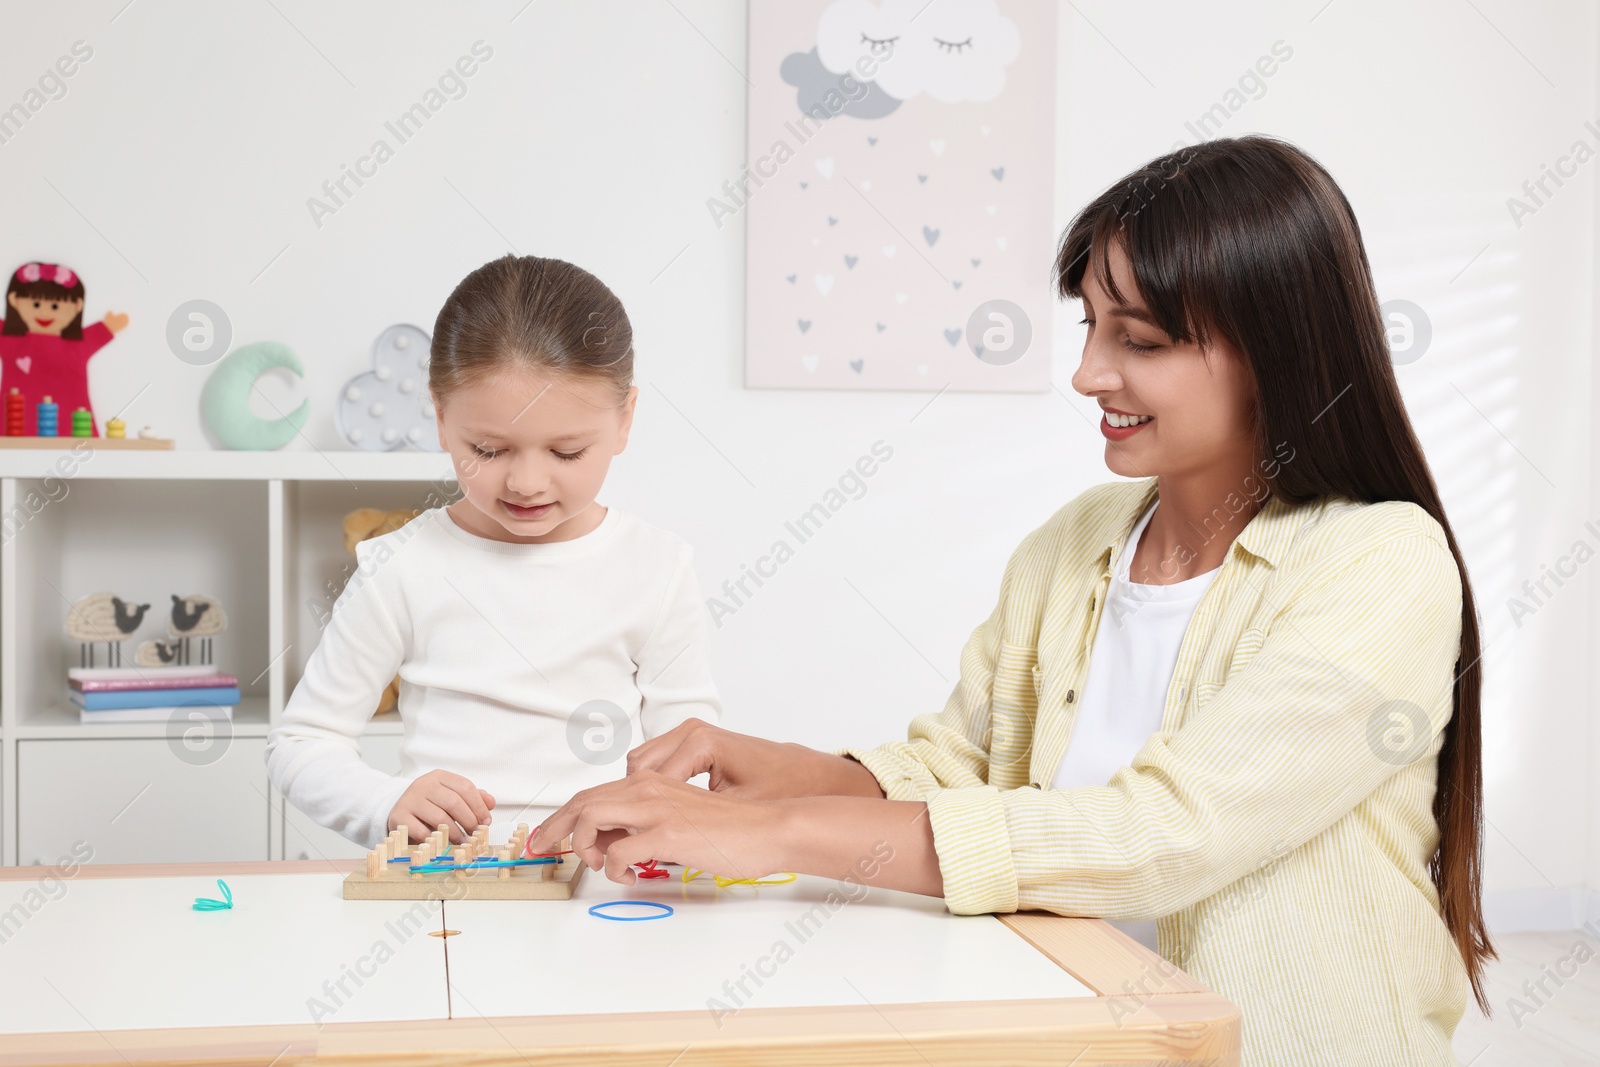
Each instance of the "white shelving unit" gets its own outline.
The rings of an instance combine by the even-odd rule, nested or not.
[[[343,546],[342,517],[355,507],[416,508],[435,506],[460,495],[449,457],[438,453],[128,451],[0,450],[0,864],[57,863],[82,842],[94,851],[91,862],[192,861],[360,855],[359,849],[287,807],[266,780],[265,741],[319,638],[321,623],[354,563]],[[206,594],[219,598],[228,614],[228,630],[213,640],[214,660],[222,672],[238,675],[243,698],[230,725],[84,724],[64,697],[67,667],[78,664],[78,646],[64,634],[65,613],[77,598],[103,590],[150,605],[145,625],[122,646],[125,665],[141,641],[163,635],[170,595]],[[363,742],[363,757],[381,769],[396,771],[401,725],[393,714],[373,720]]]

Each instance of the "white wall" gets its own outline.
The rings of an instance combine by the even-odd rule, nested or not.
[[[94,363],[93,390],[102,413],[138,396],[126,418],[205,448],[196,399],[207,371],[180,363],[165,346],[165,319],[178,304],[200,296],[226,309],[238,342],[287,341],[308,364],[304,383],[280,382],[272,402],[312,397],[311,445],[339,449],[329,402],[385,325],[408,320],[429,329],[443,296],[466,271],[506,250],[566,257],[594,271],[620,293],[636,324],[641,401],[635,442],[616,467],[606,498],[693,540],[706,593],[739,574],[879,438],[895,452],[868,487],[716,633],[715,661],[733,727],[822,746],[899,737],[911,715],[943,705],[967,633],[989,611],[1008,550],[1066,499],[1108,476],[1086,402],[1069,385],[1082,335],[1073,306],[1057,317],[1057,393],[995,396],[863,394],[746,391],[741,386],[743,220],[714,229],[703,203],[742,167],[745,11],[731,0],[471,5],[111,2],[13,7],[0,41],[0,108],[81,39],[95,54],[0,152],[0,269],[34,257],[68,261],[87,278],[90,316],[125,309],[134,322]],[[1186,128],[1281,39],[1294,53],[1220,132],[1268,131],[1298,142],[1330,166],[1361,217],[1381,296],[1417,302],[1433,320],[1433,346],[1399,378],[1468,558],[1484,621],[1488,888],[1496,923],[1544,925],[1600,880],[1600,823],[1587,779],[1600,768],[1600,743],[1590,728],[1593,567],[1585,568],[1518,629],[1506,599],[1585,534],[1592,501],[1594,161],[1518,228],[1505,200],[1582,137],[1596,112],[1594,7],[1553,2],[1127,4],[1082,0],[1060,8],[1058,187],[1054,233],[1077,207],[1130,167],[1195,136]],[[451,102],[336,214],[315,225],[306,204],[480,38],[494,53]]]

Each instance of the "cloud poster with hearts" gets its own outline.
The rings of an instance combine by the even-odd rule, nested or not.
[[[743,212],[747,229],[747,387],[999,391],[1048,391],[1051,355],[1056,4],[973,0],[788,0],[749,4],[748,157],[745,170],[709,206],[721,226]]]

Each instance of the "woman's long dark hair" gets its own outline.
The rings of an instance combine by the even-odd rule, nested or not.
[[[1461,576],[1462,624],[1451,717],[1438,758],[1434,813],[1440,836],[1429,866],[1445,922],[1460,952],[1478,1005],[1488,1013],[1482,970],[1496,956],[1481,914],[1482,783],[1480,734],[1481,672],[1477,613],[1465,566],[1431,473],[1402,404],[1360,230],[1348,200],[1326,170],[1301,150],[1273,137],[1249,136],[1215,140],[1160,156],[1126,176],[1080,212],[1063,235],[1056,261],[1057,285],[1062,298],[1080,298],[1086,269],[1119,302],[1124,301],[1111,276],[1108,252],[1115,243],[1127,255],[1140,297],[1174,342],[1206,344],[1218,335],[1243,355],[1256,383],[1258,454],[1271,456],[1271,442],[1294,441],[1296,461],[1280,465],[1271,490],[1292,505],[1337,495],[1361,502],[1406,501],[1419,505],[1442,527]]]

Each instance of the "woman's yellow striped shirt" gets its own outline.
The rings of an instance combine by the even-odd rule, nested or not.
[[[1438,753],[1451,712],[1462,600],[1459,575],[1441,527],[1418,506],[1400,501],[1363,505],[1339,498],[1294,508],[1271,496],[1238,535],[1184,635],[1159,730],[1105,786],[1053,789],[1048,783],[1068,745],[1096,631],[1103,606],[1116,553],[1157,490],[1155,478],[1096,486],[1072,501],[1023,541],[1006,567],[998,605],[961,652],[961,677],[942,712],[913,719],[907,741],[841,751],[870,768],[891,800],[926,800],[949,910],[962,915],[1033,909],[1121,920],[1157,918],[1161,954],[1242,1008],[1244,1065],[1454,1064],[1450,1041],[1468,995],[1465,968],[1443,921],[1427,866],[1439,834],[1432,810]],[[1217,519],[1246,507],[1241,496],[1218,506]]]

